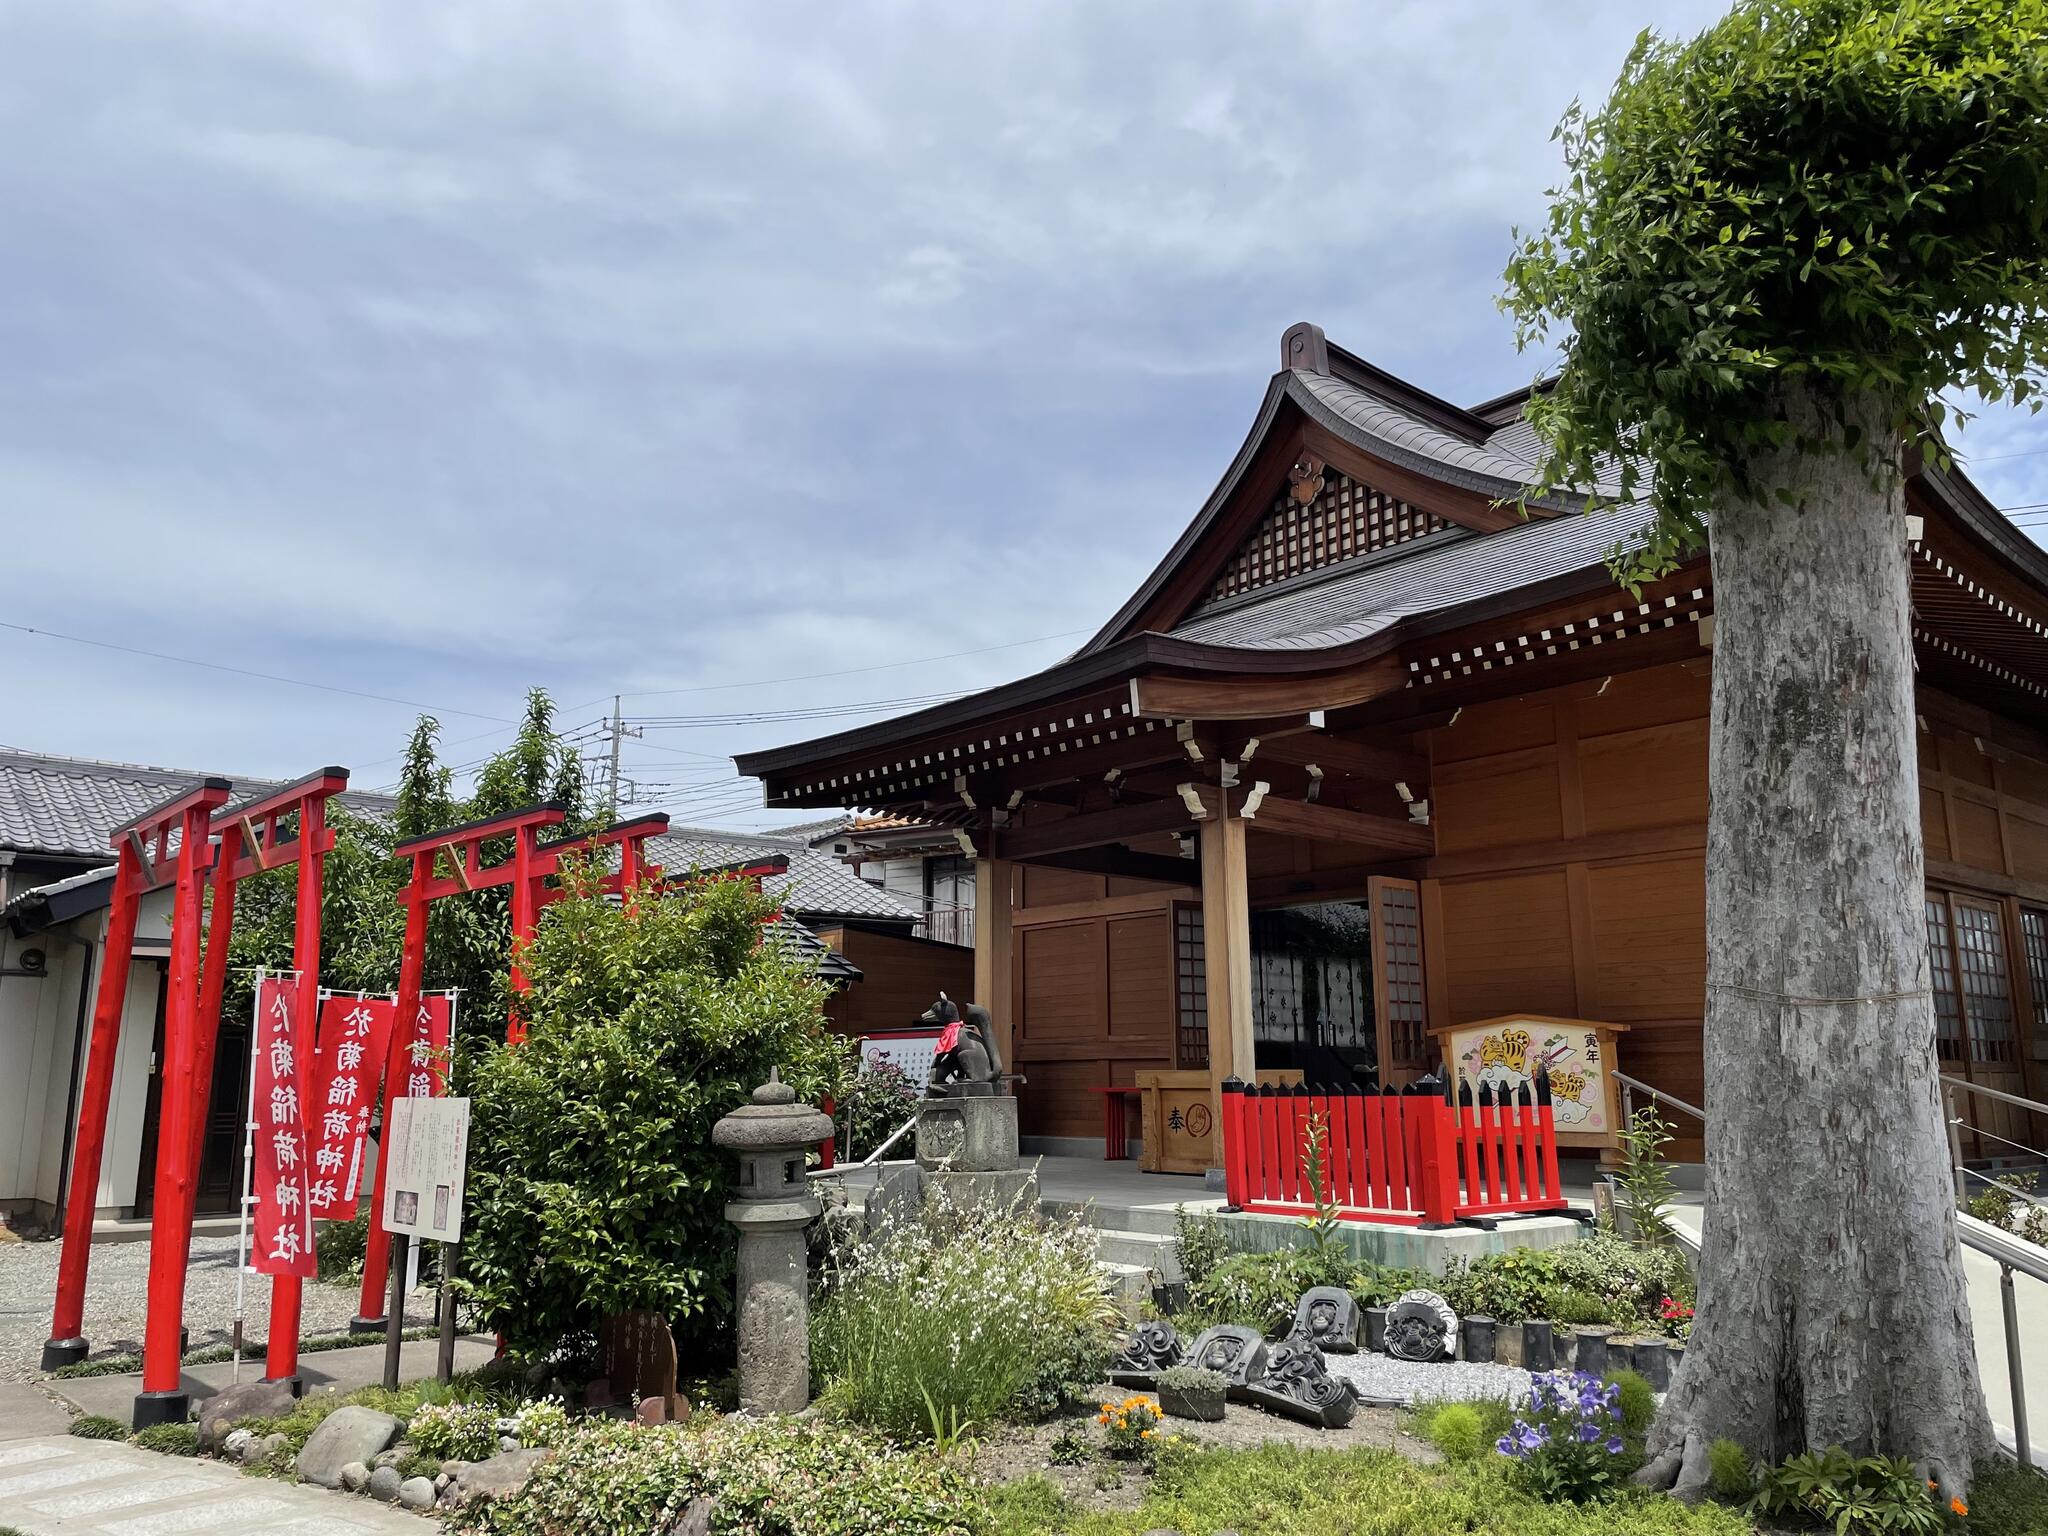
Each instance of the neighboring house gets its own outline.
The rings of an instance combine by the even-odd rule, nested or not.
[[[956,830],[909,817],[886,815],[842,816],[775,829],[778,836],[800,838],[815,850],[828,850],[846,862],[863,878],[916,905],[923,915],[917,931],[921,937],[971,948],[974,942],[975,877],[972,856],[964,851]]]
[[[825,1010],[835,1029],[848,1036],[910,1026],[941,990],[958,1000],[970,996],[973,980],[973,950],[922,936],[929,910],[923,901],[855,871],[839,851],[841,821],[812,823],[765,834],[745,834],[682,826],[648,842],[648,857],[672,874],[736,866],[781,865],[762,879],[763,890],[783,900],[786,913],[855,969],[859,985],[837,987]]]
[[[1184,532],[1100,634],[1038,674],[895,718],[737,759],[777,812],[852,807],[962,836],[981,857],[976,942],[998,1028],[1028,1084],[1020,1096],[1027,1135],[1082,1139],[1103,1123],[1101,1089],[1155,1074],[1200,1085],[1295,1070],[1316,1081],[1407,1083],[1441,1062],[1440,1030],[1513,1014],[1625,1024],[1619,1067],[1682,1099],[1704,1104],[1705,862],[1714,586],[1703,552],[1635,595],[1615,586],[1604,556],[1647,522],[1647,507],[1548,497],[1514,507],[1541,456],[1521,390],[1467,408],[1428,394],[1300,326],[1290,331],[1248,436]],[[2041,1097],[2048,1085],[2048,557],[1959,472],[1928,461],[1906,487],[1935,1042],[1943,1071],[1995,1091]],[[1989,1156],[2009,1129],[1986,1123],[1964,1152]],[[1698,1156],[1698,1127],[1683,1124],[1681,1151]]]
[[[112,886],[111,829],[208,777],[196,772],[0,750],[0,1047],[0,1211],[48,1223],[64,1201],[91,1013],[99,984],[101,951]],[[151,1210],[166,977],[173,891],[167,887],[142,900],[115,1064],[108,1134],[94,1206],[103,1217],[141,1216]],[[204,1215],[231,1212],[238,1191],[243,1105],[247,1090],[247,1020],[223,1020],[198,1183],[197,1210]],[[390,797],[350,792],[341,801],[357,811],[389,811]],[[236,779],[236,800],[279,786],[281,781]]]

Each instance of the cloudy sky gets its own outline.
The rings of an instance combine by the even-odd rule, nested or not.
[[[1492,302],[1514,224],[1537,221],[1558,163],[1549,130],[1573,96],[1601,97],[1637,28],[1696,29],[1718,4],[912,4],[676,4],[669,0],[0,1],[0,498],[7,541],[0,635],[0,742],[38,750],[259,775],[350,763],[361,785],[386,783],[418,705],[438,714],[458,763],[500,742],[527,684],[548,686],[576,727],[625,694],[627,715],[672,717],[625,749],[644,796],[682,819],[759,824],[724,755],[867,719],[673,721],[916,698],[995,682],[1048,664],[1109,614],[1192,514],[1237,447],[1295,319],[1454,400],[1486,398],[1533,375]],[[2048,426],[1997,414],[1966,435],[1977,478],[2002,506],[2048,502]]]

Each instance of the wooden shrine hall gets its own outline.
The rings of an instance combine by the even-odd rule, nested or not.
[[[1099,1148],[1109,1102],[1143,1092],[1146,1167],[1214,1167],[1222,1081],[1403,1084],[1449,1058],[1457,1075],[1524,1070],[1540,1055],[1558,1091],[1560,1140],[1612,1138],[1612,1069],[1702,1105],[1705,827],[1714,594],[1705,555],[1635,597],[1615,585],[1603,557],[1647,521],[1641,503],[1584,510],[1578,498],[1515,508],[1539,456],[1520,391],[1467,408],[1435,397],[1295,325],[1246,439],[1191,524],[1119,612],[1077,652],[1036,675],[898,718],[739,759],[773,808],[859,807],[948,826],[977,861],[976,986],[1022,1075],[1022,1129],[1048,1151]],[[1929,931],[1943,1072],[2037,1098],[2048,1088],[2048,870],[2048,557],[1955,470],[1921,469],[1908,493]],[[1679,1156],[1698,1156],[1698,1124],[1674,1116]]]

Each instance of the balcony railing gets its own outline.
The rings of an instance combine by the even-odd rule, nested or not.
[[[975,941],[974,908],[970,906],[948,905],[928,903],[925,915],[918,928],[920,936],[937,941],[971,948]]]

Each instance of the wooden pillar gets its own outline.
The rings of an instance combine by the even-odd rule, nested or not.
[[[1218,805],[1198,824],[1203,915],[1207,1028],[1210,1072],[1215,1103],[1218,1166],[1221,1166],[1222,1082],[1233,1075],[1248,1084],[1256,1082],[1251,986],[1250,945],[1245,822]]]
[[[1010,861],[982,856],[976,861],[974,998],[989,1011],[1004,1073],[1016,1072],[1014,1029],[1012,1014],[1014,950],[1013,911],[1014,866]]]

